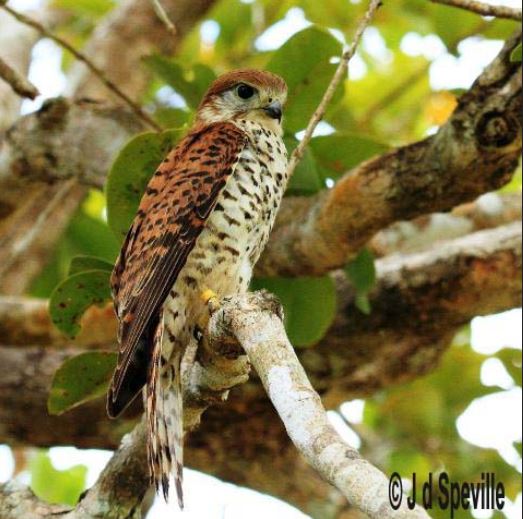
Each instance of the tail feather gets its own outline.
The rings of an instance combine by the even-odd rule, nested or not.
[[[162,356],[163,322],[160,322],[155,337],[155,342],[150,372],[150,379],[147,385],[146,398],[146,409],[149,432],[148,455],[150,470],[157,492],[161,488],[166,502],[169,494],[169,478],[173,472],[179,507],[183,509],[183,492],[182,488],[183,476],[183,408],[181,384],[181,351],[174,351],[172,356],[167,365],[162,366]]]

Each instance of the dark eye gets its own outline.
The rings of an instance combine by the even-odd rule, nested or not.
[[[243,99],[247,99],[251,98],[254,94],[256,90],[252,87],[246,84],[240,84],[237,88],[237,93],[239,97]]]

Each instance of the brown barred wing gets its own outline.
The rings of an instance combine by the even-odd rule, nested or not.
[[[227,180],[234,170],[246,142],[246,135],[232,123],[222,122],[194,129],[166,158],[150,180],[136,216],[127,236],[112,274],[111,283],[119,325],[118,336],[120,345],[117,364],[108,397],[107,407],[109,416],[115,417],[125,409],[145,383],[152,353],[153,337],[158,324],[162,306],[196,242]]]

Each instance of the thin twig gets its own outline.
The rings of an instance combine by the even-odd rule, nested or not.
[[[105,76],[104,72],[91,62],[92,61],[65,40],[51,32],[35,20],[17,11],[6,5],[6,0],[0,0],[0,6],[20,22],[34,28],[43,36],[49,38],[68,51],[79,61],[85,64],[88,68],[107,88],[128,105],[135,114],[157,131],[162,131],[162,127],[155,122],[148,114],[129,97],[113,82]]]
[[[39,93],[36,87],[0,58],[0,77],[11,86],[12,90],[24,98],[35,99],[39,94]]]
[[[172,35],[176,35],[177,31],[175,25],[170,19],[167,13],[161,4],[160,0],[151,0],[154,9],[159,19],[163,22],[167,29]]]
[[[303,156],[305,149],[310,141],[316,127],[324,116],[327,108],[333,97],[339,85],[347,73],[349,62],[354,55],[361,39],[363,33],[369,24],[375,12],[382,4],[381,0],[371,0],[368,8],[364,16],[357,27],[352,43],[343,53],[340,59],[340,62],[317,108],[310,119],[303,138],[293,152],[289,160],[288,169],[288,176],[292,175],[297,165]]]
[[[431,2],[445,5],[455,7],[473,12],[485,16],[492,16],[498,18],[510,19],[520,21],[522,20],[522,9],[513,8],[506,6],[497,6],[491,5],[475,0],[430,0]]]

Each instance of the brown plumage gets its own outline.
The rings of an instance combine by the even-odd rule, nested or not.
[[[286,154],[281,138],[281,108],[286,96],[285,82],[277,76],[263,71],[241,70],[221,76],[211,85],[198,110],[195,126],[160,165],[150,180],[113,271],[111,283],[119,326],[119,352],[117,366],[108,396],[107,409],[111,418],[120,414],[145,385],[145,406],[149,427],[149,462],[153,479],[157,489],[161,486],[167,499],[170,473],[174,471],[179,502],[182,507],[182,421],[180,364],[186,347],[199,330],[204,330],[209,316],[200,294],[210,288],[220,297],[247,290],[254,265],[267,239],[286,184]]]

